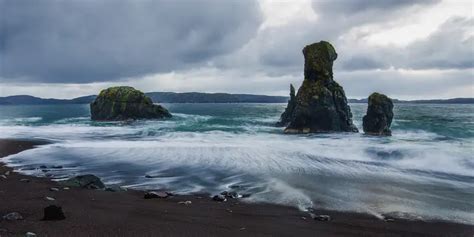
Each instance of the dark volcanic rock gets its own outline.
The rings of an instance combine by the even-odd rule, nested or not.
[[[357,128],[352,124],[352,114],[348,105],[344,90],[338,83],[333,80],[333,70],[332,72],[333,61],[337,59],[337,54],[333,46],[329,42],[323,41],[306,46],[303,50],[305,61],[305,67],[304,72],[305,78],[295,97],[289,101],[288,106],[281,118],[279,124],[286,125],[285,133],[307,133],[330,132],[358,132]]]
[[[312,213],[309,215],[313,218],[312,219],[320,221],[330,221],[331,219],[332,218],[328,215],[317,215]]]
[[[112,121],[134,119],[162,119],[171,117],[171,114],[163,107],[159,105],[153,104],[152,100],[142,92],[131,87],[123,86],[119,87],[112,87],[101,91],[95,100],[90,104],[91,114],[91,120],[110,120]]]
[[[170,196],[167,192],[152,192],[154,191],[145,193],[144,198],[145,199],[162,198],[166,198]]]
[[[20,213],[16,212],[11,212],[13,213],[9,213],[3,216],[2,219],[9,221],[23,220],[24,219],[22,215]]]
[[[386,136],[390,136],[391,134],[390,126],[394,115],[393,112],[393,104],[391,99],[385,95],[377,93],[374,93],[369,96],[368,100],[368,104],[367,113],[363,118],[363,129],[365,133],[371,135]]]
[[[293,85],[291,83],[290,85],[290,98],[288,102],[287,106],[283,114],[281,115],[280,120],[276,125],[279,126],[288,126],[286,125],[290,122],[295,106],[296,108],[296,102],[295,89]]]
[[[238,198],[239,196],[237,192],[233,191],[224,191],[220,193],[220,194],[226,198],[232,199],[234,198]]]
[[[87,175],[80,175],[69,179],[64,181],[60,181],[59,183],[65,186],[72,187],[78,187],[90,189],[103,189],[106,187],[98,177],[94,175],[89,174]]]
[[[44,209],[44,215],[43,220],[63,220],[66,218],[63,212],[62,207],[54,205],[50,205]]]
[[[213,196],[212,200],[219,202],[224,202],[228,200],[224,197],[226,196],[220,195],[217,195]]]

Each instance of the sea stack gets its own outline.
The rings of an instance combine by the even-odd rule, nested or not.
[[[117,87],[112,87],[102,90],[95,100],[90,104],[91,114],[91,120],[110,121],[115,121],[135,119],[162,119],[171,117],[171,114],[163,107],[152,102],[151,98],[147,97],[144,93],[131,87],[125,86],[121,86]]]
[[[352,122],[352,114],[348,105],[344,90],[333,78],[333,62],[337,59],[337,54],[333,46],[329,42],[321,41],[304,47],[303,54],[305,59],[304,72],[304,80],[295,97],[290,98],[287,108],[281,117],[279,125],[286,126],[285,133],[311,133],[334,132],[359,132]]]
[[[368,100],[368,104],[367,113],[363,118],[363,129],[365,133],[370,135],[385,136],[391,136],[391,132],[390,128],[393,117],[393,104],[391,99],[385,95],[375,92],[369,96]]]

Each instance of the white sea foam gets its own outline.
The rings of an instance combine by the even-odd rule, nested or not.
[[[4,119],[0,119],[0,125],[6,125],[22,123],[28,123],[37,122],[42,120],[42,117],[21,117],[19,118],[14,118]]]

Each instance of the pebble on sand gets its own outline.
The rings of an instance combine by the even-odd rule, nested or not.
[[[55,198],[49,197],[45,197],[46,200],[51,201],[55,201]]]
[[[9,213],[3,216],[2,219],[9,221],[22,220],[24,219],[20,213],[16,212],[12,212],[10,213]]]
[[[166,192],[157,192],[151,191],[153,192],[149,192],[145,193],[144,198],[145,199],[162,198],[166,198],[170,195]]]
[[[54,205],[47,206],[49,207],[44,208],[44,215],[43,220],[63,220],[66,218],[62,209],[62,207]]]
[[[213,196],[212,200],[219,202],[224,202],[228,200],[222,195],[216,195],[214,196]]]
[[[328,215],[316,215],[312,213],[310,214],[312,218],[312,219],[320,221],[330,221],[331,219],[332,218]]]

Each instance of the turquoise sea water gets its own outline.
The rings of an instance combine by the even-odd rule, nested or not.
[[[164,104],[175,115],[172,119],[164,121],[106,122],[91,122],[88,105],[0,106],[0,138],[11,138],[44,139],[53,143],[7,157],[6,162],[23,173],[60,179],[83,173],[92,173],[102,177],[106,184],[118,184],[137,189],[164,189],[183,194],[201,192],[213,194],[226,190],[234,190],[241,194],[251,194],[245,200],[251,202],[268,202],[295,206],[303,210],[309,207],[364,212],[377,216],[390,215],[424,219],[439,219],[474,224],[474,105],[453,105],[401,104],[394,106],[395,118],[392,126],[393,136],[379,138],[356,134],[284,135],[281,128],[274,126],[286,104]],[[361,121],[366,109],[366,104],[351,104],[355,124],[361,129]],[[50,169],[47,173],[38,168],[42,166],[62,165],[62,169]],[[155,178],[144,178],[148,174]]]

